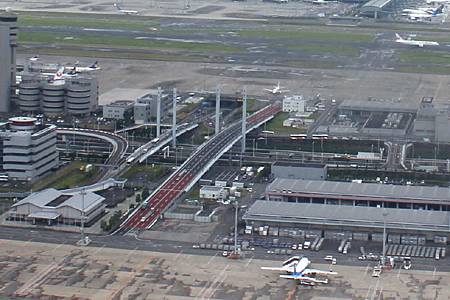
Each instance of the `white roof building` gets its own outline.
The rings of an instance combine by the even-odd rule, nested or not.
[[[85,222],[88,223],[104,212],[105,205],[104,202],[105,198],[92,192],[86,192],[83,196],[81,192],[73,195],[63,193],[55,189],[51,188],[30,195],[13,205],[9,212],[10,219],[15,219],[31,221],[34,224],[39,221],[45,221],[49,225],[55,222],[59,222],[67,224],[78,224],[81,222],[82,212],[84,212],[85,218]]]

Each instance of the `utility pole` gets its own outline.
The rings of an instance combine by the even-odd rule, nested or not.
[[[176,109],[177,93],[177,89],[175,88],[174,87],[173,92],[172,115],[173,115],[172,122],[172,145],[176,150],[176,132],[177,128],[176,113]]]
[[[383,244],[382,257],[381,261],[382,265],[385,265],[386,261],[386,242],[387,238],[386,233],[386,218],[388,214],[388,213],[384,211],[383,214],[382,213],[383,217],[384,224],[383,229]],[[382,209],[384,210],[384,208]]]
[[[221,89],[220,85],[217,85],[216,90],[216,100],[215,123],[215,134],[217,135],[220,131],[220,103]]]
[[[246,87],[244,87],[243,90],[243,96],[242,115],[242,133],[241,152],[242,154],[245,153],[246,149],[246,123],[247,105],[247,96]]]
[[[158,137],[159,138],[161,130],[161,109],[161,104],[162,92],[161,87],[158,87],[157,100],[157,113],[156,111],[157,124],[156,137]]]
[[[238,256],[237,241],[237,236],[238,232],[237,228],[238,220],[238,213],[239,205],[238,201],[236,201],[234,202],[235,210],[235,214],[234,231],[234,254],[236,258]]]
[[[89,238],[86,236],[85,235],[84,229],[85,215],[85,202],[84,204],[85,199],[86,191],[83,189],[80,194],[81,196],[81,225],[80,229],[81,237],[80,241],[77,243],[81,246],[87,246],[90,242]]]

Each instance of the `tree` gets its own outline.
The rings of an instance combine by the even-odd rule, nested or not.
[[[135,200],[138,204],[139,203],[142,201],[141,194],[137,194],[135,198]]]
[[[131,210],[135,208],[135,204],[134,203],[130,203],[129,208]]]
[[[150,194],[149,193],[149,189],[146,187],[145,187],[142,192],[142,199],[146,199]]]

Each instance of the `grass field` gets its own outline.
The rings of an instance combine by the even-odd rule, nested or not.
[[[373,42],[373,36],[366,34],[332,31],[327,31],[309,30],[300,29],[298,30],[287,31],[265,30],[243,30],[236,32],[242,37],[260,38],[273,39],[287,39],[292,41],[299,40],[333,41],[342,42]]]
[[[450,52],[420,51],[408,50],[410,51],[402,51],[399,53],[399,57],[402,62],[411,63],[420,63],[435,64],[439,64],[450,65]]]
[[[91,172],[86,173],[79,170],[82,165],[86,165],[87,164],[79,161],[75,161],[62,168],[50,175],[40,180],[34,184],[32,190],[37,191],[47,188],[63,189],[75,187],[84,185],[92,183],[93,178],[94,180],[95,169]]]
[[[32,27],[37,26],[60,27],[94,28],[101,29],[122,29],[126,30],[149,31],[156,27],[159,27],[159,22],[151,20],[131,20],[123,19],[119,20],[108,17],[97,16],[96,18],[88,17],[87,16],[74,18],[71,16],[66,17],[48,16],[39,16],[21,15],[18,21],[18,25]]]
[[[158,165],[136,165],[129,169],[122,177],[128,179],[133,177],[137,174],[141,173],[145,173],[146,174],[148,179],[152,181],[158,180],[159,179],[164,175],[166,171],[166,167]]]
[[[279,133],[285,134],[304,133],[307,131],[306,130],[298,128],[288,127],[283,126],[283,121],[287,119],[289,117],[289,113],[279,113],[271,120],[267,123],[266,130],[271,131],[272,131],[276,134],[281,134]]]
[[[290,45],[286,47],[289,50],[311,53],[315,54],[334,55],[341,55],[345,56],[358,57],[360,54],[360,50],[356,47],[340,45],[332,46],[328,45],[312,44],[298,44],[296,45]]]
[[[418,73],[431,74],[450,75],[450,67],[430,66],[406,66],[402,67],[396,68],[396,71],[400,72],[409,73]]]
[[[65,33],[42,32],[37,31],[35,32],[20,32],[18,38],[20,43],[60,44],[61,45],[77,45],[88,46],[90,45],[116,47],[137,48],[150,50],[167,51],[181,51],[202,52],[206,52],[210,53],[215,52],[240,52],[241,48],[219,44],[209,43],[199,43],[187,42],[169,41],[136,39],[125,37],[113,37],[105,35],[89,35],[71,36]]]

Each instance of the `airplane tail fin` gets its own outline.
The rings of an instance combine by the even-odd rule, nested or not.
[[[64,71],[64,67],[60,67],[56,73],[53,78],[53,80],[59,80],[63,78]]]
[[[98,61],[96,61],[89,67],[94,68],[98,68]]]
[[[441,5],[434,10],[432,14],[434,16],[443,12],[444,6],[442,3]]]
[[[397,39],[402,40],[404,39],[397,33],[395,33],[395,34],[397,38]]]

